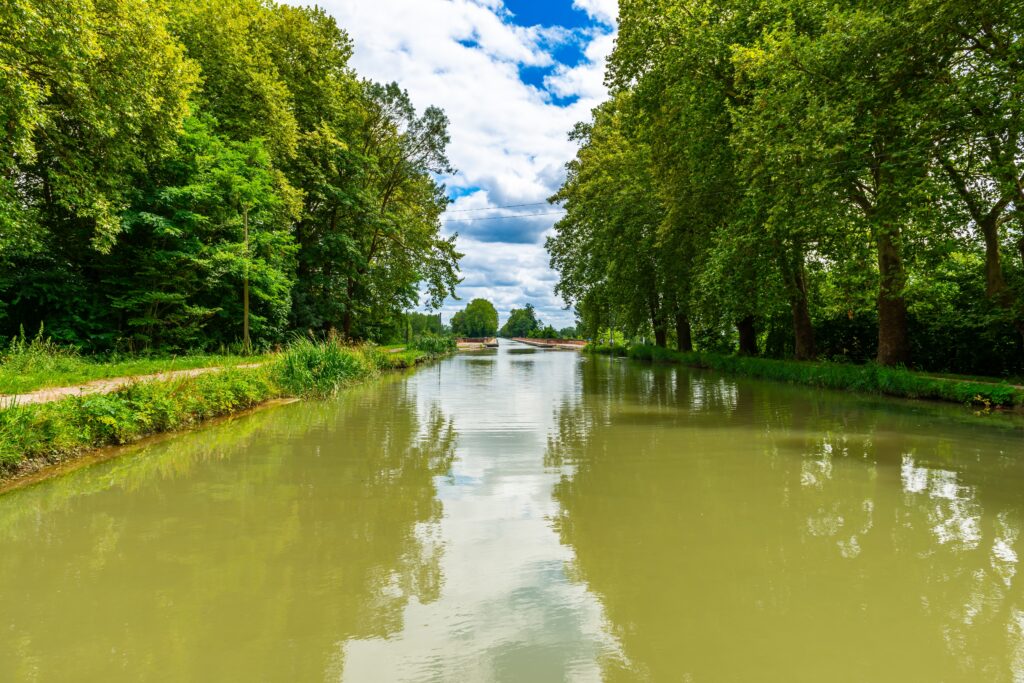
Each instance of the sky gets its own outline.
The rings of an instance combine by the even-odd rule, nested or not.
[[[567,135],[576,122],[590,119],[590,111],[607,96],[603,81],[605,60],[614,43],[617,0],[318,0],[356,43],[352,64],[361,76],[383,82],[398,81],[420,110],[432,105],[443,108],[450,120],[449,157],[457,172],[442,179],[453,202],[442,219],[445,234],[457,233],[463,281],[456,291],[459,300],[448,299],[443,309],[445,322],[473,298],[484,297],[494,303],[503,323],[510,310],[532,302],[542,320],[559,328],[574,324],[574,315],[554,293],[557,276],[549,267],[543,244],[558,216],[558,208],[545,202],[563,182],[566,163],[577,151]]]

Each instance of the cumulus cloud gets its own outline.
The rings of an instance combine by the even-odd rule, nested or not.
[[[459,250],[467,254],[461,266],[466,279],[457,292],[462,302],[447,302],[445,318],[477,295],[492,299],[504,318],[510,309],[534,302],[545,320],[562,327],[573,320],[553,291],[557,276],[550,270],[542,239],[558,217],[556,208],[544,203],[564,179],[564,165],[577,151],[566,135],[577,121],[588,119],[590,111],[607,95],[603,84],[604,62],[614,43],[613,25],[617,14],[617,0],[544,0],[567,3],[590,16],[588,27],[519,25],[500,0],[325,0],[320,3],[348,31],[356,43],[353,64],[361,75],[380,81],[396,81],[409,91],[417,106],[440,105],[451,119],[449,155],[458,172],[444,180],[455,200],[444,219],[447,233],[459,233]],[[530,69],[545,74],[538,80],[523,77]],[[571,64],[558,61],[563,54],[576,54]]]
[[[615,24],[618,14],[618,0],[573,0],[574,7],[583,10],[596,20],[606,25],[611,26]]]

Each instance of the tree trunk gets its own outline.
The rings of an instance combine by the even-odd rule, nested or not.
[[[753,315],[748,315],[736,323],[737,328],[739,335],[739,353],[745,355],[749,355],[753,356],[758,354],[757,340]]]
[[[1001,263],[1000,246],[998,231],[998,216],[990,216],[978,223],[985,242],[985,258],[986,292],[989,297],[1000,297],[1006,289],[1006,284]]]
[[[656,346],[663,348],[667,347],[667,335],[666,322],[664,314],[664,309],[656,294],[649,299],[649,306],[651,321],[655,336],[655,340]]]
[[[802,263],[793,276],[793,294],[790,299],[791,310],[793,321],[795,348],[795,359],[800,360],[812,360],[816,355],[814,332],[809,310],[805,276]]]
[[[878,260],[880,281],[877,306],[879,323],[877,363],[889,366],[908,363],[910,359],[906,301],[903,291],[905,276],[902,260],[897,244],[899,233],[898,229],[885,226],[880,230],[877,238]]]
[[[667,348],[667,331],[664,325],[659,323],[659,325],[654,328],[655,340],[656,346],[663,348]]]
[[[684,352],[693,352],[692,334],[691,323],[686,315],[677,314],[675,320],[677,339],[677,350]]]
[[[343,326],[343,336],[346,341],[351,340],[351,332],[353,321],[351,310],[354,296],[354,284],[351,278],[349,278],[346,286],[347,300],[342,322]]]

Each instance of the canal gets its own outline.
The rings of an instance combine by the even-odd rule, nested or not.
[[[825,681],[1024,681],[1024,597],[1018,577],[1024,519],[1024,434],[1010,421],[979,418],[963,409],[860,398],[689,370],[503,344],[499,350],[460,355],[408,375],[388,377],[326,402],[289,404],[124,450],[118,457],[0,496],[0,681]]]

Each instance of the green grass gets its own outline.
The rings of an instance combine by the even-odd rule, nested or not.
[[[967,379],[946,379],[901,368],[890,368],[872,364],[860,365],[820,362],[799,362],[740,356],[731,356],[696,352],[684,353],[651,346],[639,345],[628,348],[628,357],[640,360],[675,363],[733,374],[818,387],[917,399],[939,400],[986,407],[1008,407],[1024,406],[1024,390],[1004,382],[980,382]],[[608,349],[598,347],[589,351],[608,354]]]
[[[126,386],[112,393],[77,396],[54,402],[11,407],[0,411],[0,474],[13,471],[29,458],[55,461],[91,448],[129,443],[143,436],[183,428],[201,421],[251,407],[280,395],[280,390],[273,380],[269,367],[234,369],[176,380],[141,382]]]
[[[55,462],[96,447],[129,443],[145,436],[184,428],[207,419],[230,414],[280,397],[325,398],[347,387],[367,380],[387,370],[410,367],[440,355],[414,349],[391,354],[374,346],[347,346],[337,342],[300,339],[259,367],[231,367],[219,372],[189,377],[131,383],[111,393],[76,396],[48,403],[17,405],[0,410],[0,479],[15,473],[30,461]],[[106,377],[117,376],[116,369],[125,365],[112,363]]]
[[[21,394],[41,389],[82,384],[90,381],[122,377],[153,374],[161,372],[220,366],[229,367],[241,364],[262,362],[266,357],[205,354],[157,357],[82,356],[71,350],[55,347],[46,342],[41,343],[33,342],[20,348],[15,345],[0,356],[0,394]]]

